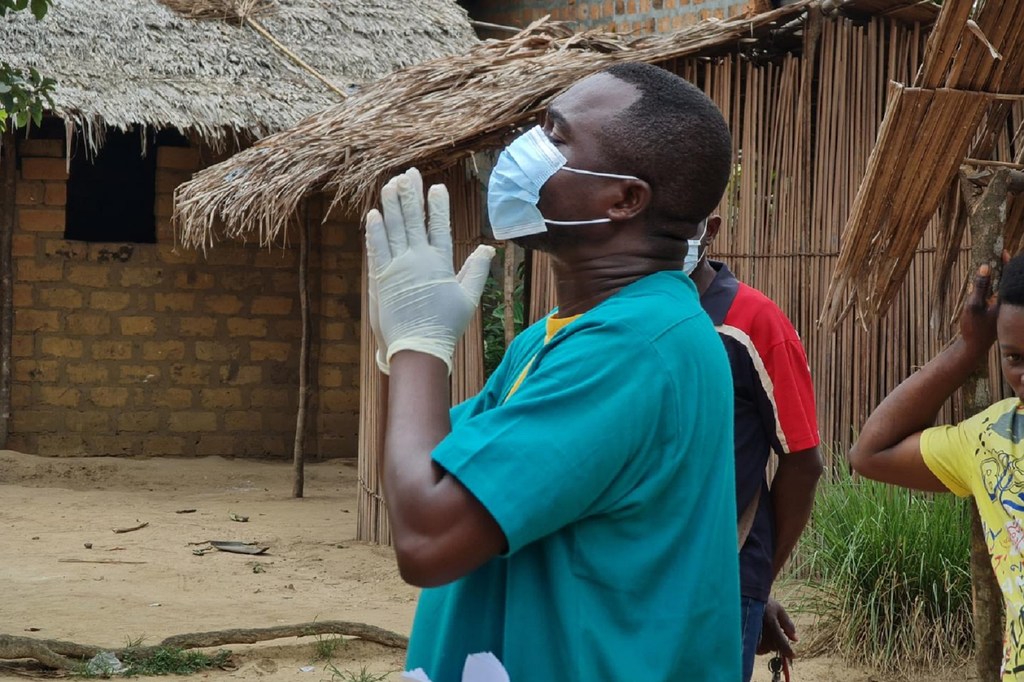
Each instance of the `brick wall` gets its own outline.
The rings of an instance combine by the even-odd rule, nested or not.
[[[357,217],[332,214],[317,231],[319,241],[315,246],[319,251],[320,284],[315,303],[314,321],[319,339],[316,368],[316,380],[318,384],[316,422],[320,451],[327,456],[356,456],[360,401],[359,380],[360,343],[359,324],[361,301],[362,236]],[[330,204],[326,198],[320,206]]]
[[[300,334],[296,237],[285,250],[218,242],[206,255],[175,248],[170,221],[173,189],[201,166],[208,155],[198,148],[158,147],[156,188],[157,244],[90,243],[64,240],[67,167],[63,140],[27,140],[20,143],[16,227],[13,241],[15,322],[10,448],[57,455],[222,455],[290,457],[294,435]],[[320,363],[314,375],[307,452],[325,457],[355,455],[358,418],[358,323],[360,240],[357,228],[343,218],[332,219],[322,230],[317,226],[311,252],[314,310],[314,352]]]
[[[751,0],[469,0],[463,3],[473,19],[520,28],[546,15],[556,20],[576,22],[579,28],[599,28],[622,33],[634,32],[638,35],[669,32],[708,18],[727,18],[741,13],[751,4]],[[507,37],[508,33],[482,32],[485,37]]]

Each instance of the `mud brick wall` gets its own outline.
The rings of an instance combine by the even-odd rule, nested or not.
[[[750,0],[492,0],[470,0],[464,3],[472,19],[521,28],[546,15],[556,20],[575,22],[579,28],[602,28],[611,31],[641,35],[669,32],[708,18],[728,18],[742,13],[750,4]],[[497,33],[481,31],[487,37],[508,37]]]
[[[291,457],[295,426],[300,335],[296,238],[287,249],[219,242],[205,254],[176,248],[170,222],[173,189],[211,159],[210,154],[193,147],[158,147],[155,203],[157,244],[94,243],[64,240],[67,171],[63,140],[23,140],[19,146],[16,225],[13,243],[15,326],[13,345],[12,421],[9,448],[51,455],[205,455]],[[355,456],[358,418],[358,337],[360,240],[357,228],[341,217],[316,228],[311,250],[312,295],[314,303],[314,358],[307,452],[311,457]]]

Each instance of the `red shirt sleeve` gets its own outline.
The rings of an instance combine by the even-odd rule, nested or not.
[[[817,446],[820,442],[812,382],[805,352],[797,337],[777,344],[768,351],[765,361],[767,373],[771,380],[771,387],[764,387],[775,410],[776,436],[781,448],[780,454],[804,450]],[[783,322],[792,327],[784,317]]]
[[[741,332],[746,338],[742,340],[750,355],[765,395],[764,424],[773,435],[773,447],[780,454],[805,450],[819,445],[820,439],[817,423],[813,385],[805,351],[793,325],[775,303],[755,289],[740,282],[736,297],[725,319],[725,325]]]

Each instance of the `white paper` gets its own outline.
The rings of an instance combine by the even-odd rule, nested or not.
[[[462,682],[510,682],[509,675],[499,660],[490,651],[469,655],[464,665],[462,677]],[[411,671],[407,671],[402,674],[401,680],[405,682],[432,682],[421,667]]]
[[[509,675],[499,660],[490,652],[468,655],[463,671],[462,682],[510,682]]]

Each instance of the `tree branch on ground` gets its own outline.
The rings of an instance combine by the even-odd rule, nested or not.
[[[247,644],[290,637],[303,637],[319,635],[335,635],[350,636],[394,648],[407,648],[408,638],[392,631],[359,622],[329,620],[262,628],[244,628],[180,634],[166,638],[154,646],[113,649],[58,640],[40,639],[4,634],[0,634],[0,660],[31,659],[51,668],[68,670],[104,651],[110,651],[120,658],[129,650],[137,656],[144,656],[161,648],[192,649],[215,647],[233,644]]]

